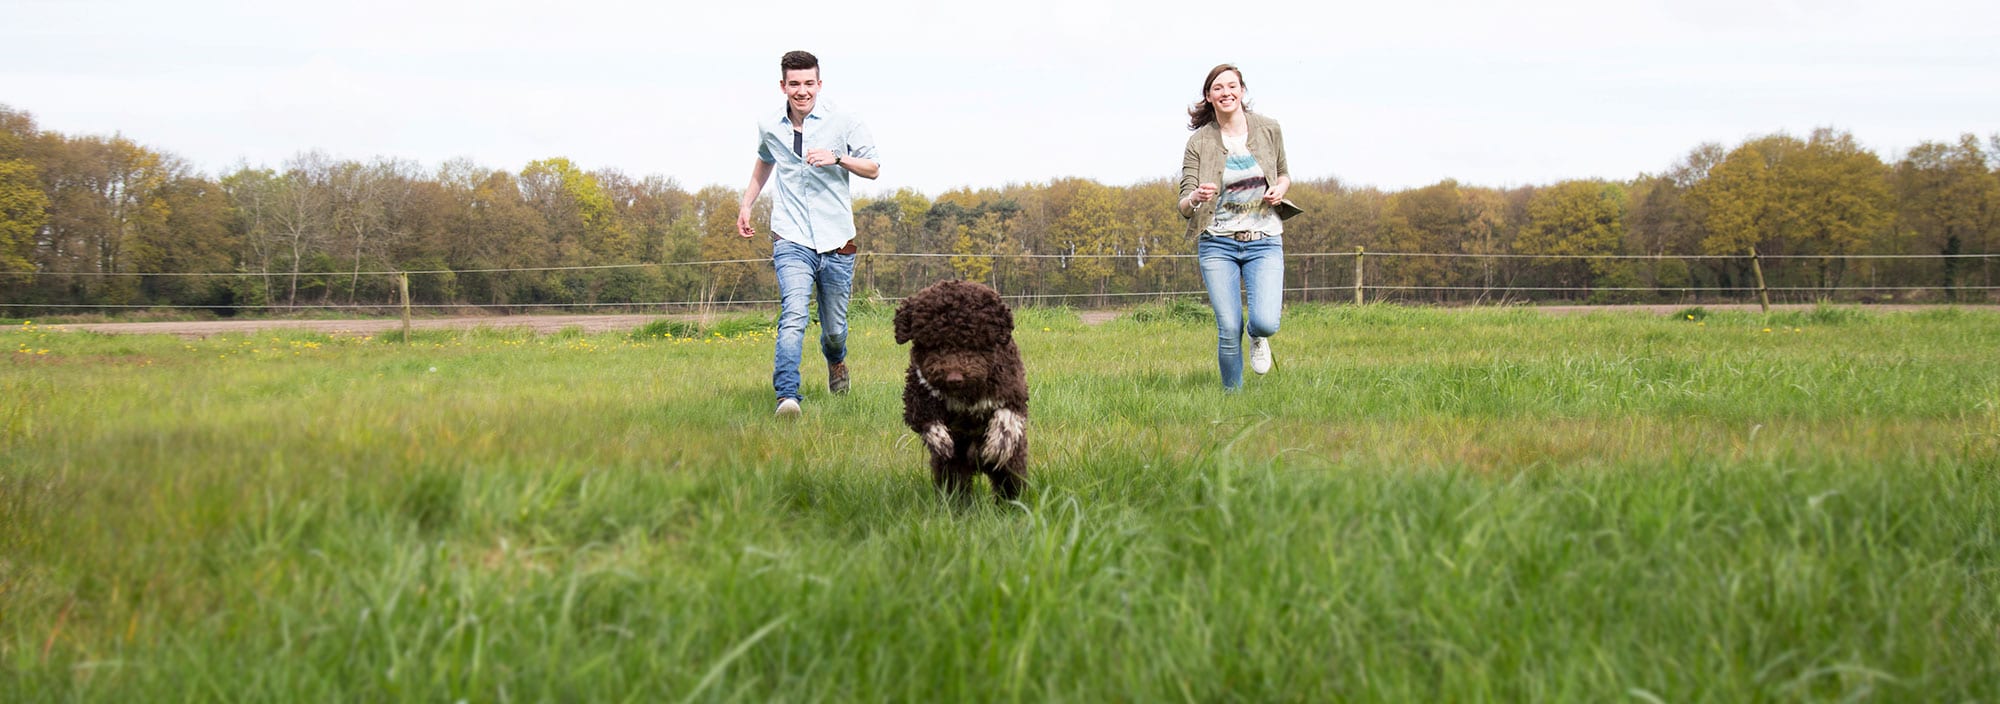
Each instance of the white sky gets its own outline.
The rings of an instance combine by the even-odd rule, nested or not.
[[[1191,3],[848,1],[819,3],[355,0],[339,3],[208,0],[0,0],[0,102],[33,114],[40,128],[76,135],[121,133],[145,146],[179,155],[213,176],[243,163],[275,167],[308,148],[345,159],[404,158],[430,169],[455,156],[515,172],[534,159],[565,155],[584,168],[673,177],[685,187],[744,186],[754,155],[754,119],[781,107],[776,60],[787,49],[807,49],[821,57],[826,100],[867,120],[884,157],[881,180],[859,184],[866,195],[912,186],[934,197],[946,190],[1079,176],[1114,185],[1177,175],[1188,107],[1210,65],[1227,61],[1243,66],[1253,108],[1284,123],[1294,178],[1337,177],[1352,184],[1406,189],[1451,177],[1473,185],[1508,186],[1662,171],[1704,140],[1732,146],[1751,136],[1837,126],[1891,162],[1916,143],[2000,133],[2000,2],[1966,0],[1378,1]]]

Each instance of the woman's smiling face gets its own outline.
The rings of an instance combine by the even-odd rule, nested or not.
[[[1206,99],[1218,113],[1234,113],[1240,110],[1245,89],[1237,72],[1232,70],[1225,70],[1217,75],[1207,88]]]

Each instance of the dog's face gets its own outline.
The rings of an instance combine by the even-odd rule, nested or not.
[[[982,284],[960,281],[946,281],[931,285],[900,303],[893,318],[896,343],[912,343],[912,360],[927,383],[944,395],[967,401],[989,397],[993,392],[1001,361],[998,356],[1011,340],[1013,314],[996,292]]]

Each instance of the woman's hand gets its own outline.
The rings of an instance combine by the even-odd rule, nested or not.
[[[1213,183],[1201,183],[1187,198],[1191,207],[1199,206],[1202,203],[1212,200],[1219,191],[1219,187]]]
[[[1288,190],[1289,182],[1287,179],[1280,179],[1279,181],[1269,184],[1262,200],[1268,205],[1275,205],[1283,199]]]

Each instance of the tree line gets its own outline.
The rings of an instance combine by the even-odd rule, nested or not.
[[[383,305],[397,300],[397,280],[380,272],[409,272],[410,297],[419,304],[488,306],[719,303],[776,298],[766,241],[735,236],[738,189],[713,185],[690,189],[667,177],[584,170],[556,156],[510,172],[456,159],[430,169],[392,157],[362,163],[305,151],[275,168],[245,165],[215,178],[177,157],[118,136],[68,135],[38,128],[30,114],[0,104],[0,301],[23,306],[190,306],[228,313],[251,307]],[[1701,144],[1661,172],[1621,181],[1583,180],[1502,189],[1446,181],[1396,192],[1348,185],[1334,178],[1296,180],[1289,196],[1307,211],[1286,223],[1287,285],[1299,299],[1350,298],[1357,270],[1353,256],[1307,256],[1365,250],[1366,284],[1411,301],[1501,300],[1680,301],[1750,287],[1750,251],[1760,253],[1769,284],[1807,299],[1991,299],[2000,268],[2000,239],[2000,135],[1919,144],[1889,164],[1844,132],[1824,127],[1803,138],[1778,132],[1735,145]],[[945,276],[985,281],[1007,294],[1086,304],[1113,302],[1121,296],[1201,290],[1183,220],[1173,211],[1177,182],[1165,178],[1121,186],[1069,177],[1045,182],[949,191],[932,198],[910,189],[855,202],[863,252],[930,256],[864,256],[857,272],[857,295],[901,296]]]

